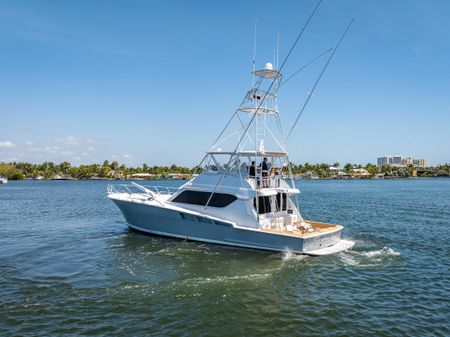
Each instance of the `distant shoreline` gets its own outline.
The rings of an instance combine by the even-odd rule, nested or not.
[[[38,180],[34,179],[13,179],[9,181],[26,182],[34,181],[39,182],[59,182],[63,181],[65,182],[69,181],[78,182],[80,181],[85,182],[96,182],[100,181],[107,182],[124,182],[122,183],[131,182],[145,182],[168,181],[188,181],[188,179],[181,179],[161,178],[156,179],[93,179],[42,179]],[[354,178],[344,179],[322,178],[313,179],[305,178],[292,178],[296,181],[302,180],[307,181],[383,181],[412,180],[410,181],[419,180],[444,179],[450,178],[449,176],[439,176],[435,177],[411,177],[379,178]]]
[[[68,162],[62,162],[58,164],[51,162],[44,162],[40,164],[35,164],[24,162],[0,162],[0,176],[4,176],[9,180],[105,180],[117,181],[138,180],[189,180],[197,174],[202,172],[203,168],[198,166],[191,168],[180,166],[173,164],[169,166],[150,166],[145,163],[137,167],[128,167],[115,161],[110,162],[106,160],[101,164],[93,164],[73,166]],[[424,177],[450,177],[450,163],[429,167],[420,167],[411,165],[405,166],[397,166],[385,165],[381,167],[369,163],[364,166],[348,163],[341,167],[340,163],[336,162],[331,165],[327,163],[315,164],[299,164],[291,163],[289,170],[285,172],[295,179],[316,180],[323,180],[334,179],[338,180],[381,179],[402,179]]]

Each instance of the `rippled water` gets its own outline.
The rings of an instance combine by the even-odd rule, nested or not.
[[[23,181],[0,186],[0,335],[54,336],[69,335],[117,335],[256,336],[260,335],[345,336],[450,336],[450,179],[422,179],[416,180],[358,181],[298,181],[302,194],[300,198],[302,211],[306,218],[345,224],[344,236],[357,242],[351,251],[324,257],[308,257],[232,248],[143,235],[129,230],[121,214],[105,196],[106,183],[90,181]],[[176,185],[180,182],[158,182],[158,184]]]

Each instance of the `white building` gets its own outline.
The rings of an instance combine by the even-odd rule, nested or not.
[[[414,159],[410,157],[401,156],[397,155],[393,156],[391,155],[389,156],[385,156],[377,158],[377,165],[380,167],[387,165],[398,167],[405,167],[412,164],[413,166],[418,167],[426,167],[428,162],[424,159]]]

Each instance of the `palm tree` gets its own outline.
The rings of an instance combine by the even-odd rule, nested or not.
[[[350,173],[353,168],[353,165],[351,163],[347,163],[344,167],[344,171],[347,173]]]
[[[110,168],[115,171],[117,171],[117,170],[119,167],[119,165],[117,161],[112,161],[110,165]]]
[[[63,174],[67,174],[71,167],[71,164],[69,162],[65,161],[59,164],[59,169]]]

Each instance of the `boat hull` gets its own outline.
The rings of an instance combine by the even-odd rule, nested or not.
[[[223,221],[214,221],[206,217],[197,216],[177,210],[124,200],[112,199],[121,211],[131,228],[144,232],[152,234],[189,240],[240,247],[273,251],[288,251],[294,253],[315,255],[314,251],[335,245],[341,241],[341,229],[328,233],[304,238],[296,236],[279,234],[233,226],[233,224]]]

